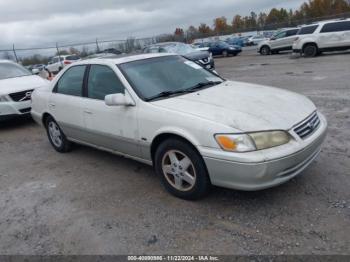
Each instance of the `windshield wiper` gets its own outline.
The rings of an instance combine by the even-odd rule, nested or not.
[[[184,92],[184,90],[179,90],[175,91],[164,91],[153,96],[146,99],[146,101],[151,101],[159,98],[168,97],[175,94],[179,94]]]
[[[217,85],[222,83],[222,81],[209,81],[205,82],[201,82],[197,84],[196,85],[186,89],[177,90],[173,91],[164,91],[157,94],[151,97],[147,98],[146,99],[147,102],[160,98],[169,97],[176,94],[181,94],[193,92],[199,89],[200,89],[211,86]]]
[[[185,92],[191,92],[201,89],[208,87],[217,85],[223,83],[223,81],[209,81],[205,82],[202,82],[198,83],[195,85],[191,87],[184,90],[182,91]]]

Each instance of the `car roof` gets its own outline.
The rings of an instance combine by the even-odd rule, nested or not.
[[[88,59],[74,63],[74,65],[83,64],[97,63],[120,64],[142,60],[153,58],[169,56],[178,56],[177,54],[167,53],[146,53],[148,54],[129,55],[121,56],[117,58],[113,57],[109,58],[108,57],[104,57]]]
[[[350,18],[345,18],[347,19],[339,18],[341,19],[336,19],[328,20],[320,21],[308,24],[305,24],[300,27],[316,26],[322,25],[335,22],[341,22],[350,21]]]

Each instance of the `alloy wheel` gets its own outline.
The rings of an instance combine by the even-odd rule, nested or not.
[[[191,190],[195,186],[196,180],[196,172],[193,164],[191,160],[188,156],[181,152],[176,150],[170,150],[164,154],[162,161],[162,170],[165,177],[171,186],[180,191],[186,192]]]
[[[59,148],[60,147],[62,146],[62,135],[60,130],[56,123],[52,121],[50,121],[48,125],[48,129],[51,140],[54,145]]]

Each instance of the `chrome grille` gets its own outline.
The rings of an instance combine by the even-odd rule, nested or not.
[[[294,132],[301,138],[304,139],[311,135],[316,131],[320,124],[320,120],[318,116],[317,112],[315,112],[309,117],[294,128]]]
[[[9,95],[13,101],[18,102],[27,101],[31,99],[31,93],[33,92],[33,88],[32,90],[28,90],[14,93],[9,94]]]

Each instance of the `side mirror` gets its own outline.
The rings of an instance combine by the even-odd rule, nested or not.
[[[125,94],[117,93],[119,94],[113,94],[105,96],[105,104],[108,106],[135,106],[135,103],[132,99],[127,91],[125,91]]]

